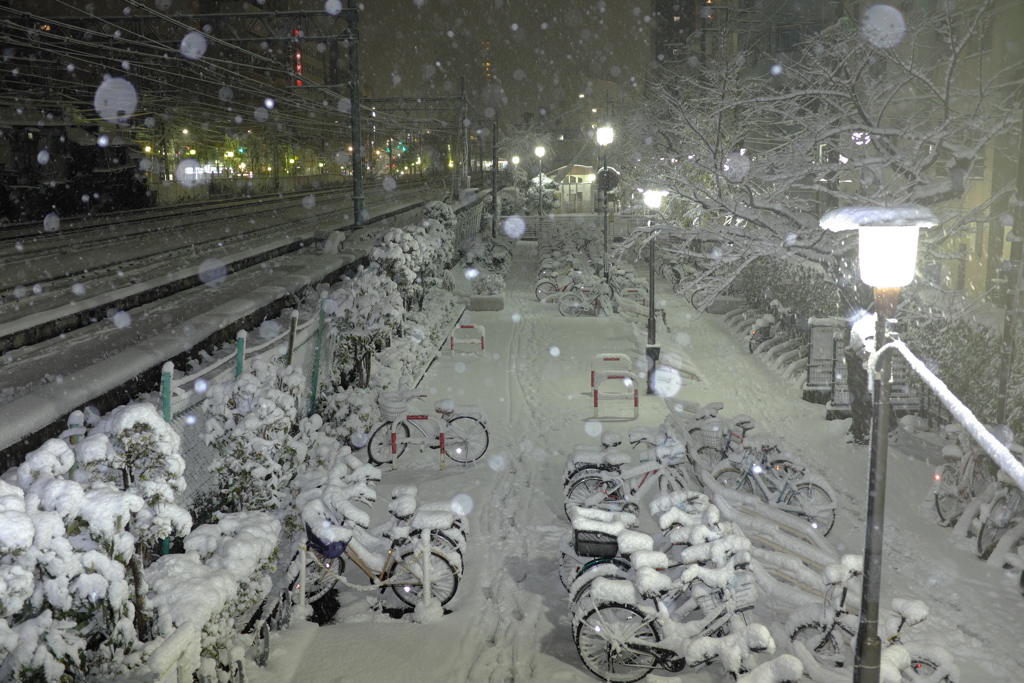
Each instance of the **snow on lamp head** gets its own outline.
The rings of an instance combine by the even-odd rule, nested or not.
[[[614,132],[611,126],[603,126],[596,129],[596,141],[598,145],[605,146],[611,143],[614,138]]]
[[[916,263],[919,229],[933,227],[939,222],[928,208],[916,205],[902,205],[891,207],[847,207],[830,211],[821,218],[820,224],[823,229],[835,232],[857,229],[859,234],[859,259],[861,279],[864,283],[877,289],[899,288],[909,284],[914,277]]]

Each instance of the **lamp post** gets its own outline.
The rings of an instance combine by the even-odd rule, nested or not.
[[[656,233],[652,232],[650,237],[649,252],[648,321],[647,358],[648,369],[647,388],[647,394],[654,394],[655,363],[660,358],[660,349],[656,344],[655,291],[655,255]],[[643,199],[646,206],[655,211],[659,210],[663,198],[668,192],[653,190],[643,191]],[[648,228],[652,221],[648,220]]]
[[[857,229],[859,234],[859,262],[862,282],[873,287],[876,312],[875,347],[876,352],[885,345],[886,318],[894,312],[901,288],[913,280],[916,262],[919,229],[933,227],[938,221],[928,209],[914,205],[892,207],[851,207],[829,211],[820,220],[821,228],[836,232]],[[862,597],[853,674],[854,683],[877,683],[880,679],[881,642],[878,636],[878,620],[884,519],[891,367],[891,354],[886,350],[880,354],[880,367],[873,374],[873,415],[871,431]]]
[[[603,195],[603,222],[604,256],[603,266],[606,282],[610,281],[610,270],[608,257],[609,251],[608,197],[609,187],[607,164],[607,145],[614,140],[614,130],[609,126],[602,126],[596,130],[596,142],[601,147],[602,155],[602,173],[599,185]]]
[[[543,183],[542,160],[545,155],[546,151],[544,146],[537,146],[534,151],[539,163],[538,184],[538,226],[543,214]]]

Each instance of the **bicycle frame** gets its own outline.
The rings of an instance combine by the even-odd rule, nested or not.
[[[606,477],[605,481],[609,486],[587,498],[584,505],[591,505],[606,501],[620,501],[626,504],[638,505],[650,489],[659,479],[659,475],[666,476],[675,476],[667,471],[675,467],[655,460],[647,463],[641,463],[626,470],[613,477]]]

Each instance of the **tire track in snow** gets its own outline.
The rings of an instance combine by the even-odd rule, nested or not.
[[[520,243],[516,248],[506,287],[506,308],[514,321],[502,352],[508,363],[506,423],[514,437],[501,471],[487,502],[487,510],[480,518],[481,534],[492,545],[486,575],[493,578],[482,587],[487,609],[480,615],[480,648],[470,668],[469,680],[496,683],[534,680],[536,655],[541,649],[537,634],[543,631],[537,621],[544,612],[542,595],[529,590],[525,585],[532,577],[531,542],[532,531],[521,523],[527,520],[537,494],[530,462],[539,446],[526,435],[542,433],[534,396],[536,388],[529,380],[539,348],[536,317],[527,313],[527,293],[532,296],[533,273],[536,269],[536,251],[532,244]],[[517,414],[516,406],[527,406],[523,415]]]

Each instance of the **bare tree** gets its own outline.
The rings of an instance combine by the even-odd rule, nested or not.
[[[693,275],[679,286],[702,310],[750,264],[761,257],[776,257],[827,270],[836,282],[853,282],[849,255],[857,240],[826,234],[817,223],[828,208],[851,205],[926,204],[942,219],[942,231],[933,231],[932,242],[947,239],[984,215],[1011,187],[994,185],[986,201],[967,205],[966,194],[985,163],[987,149],[1016,133],[1020,124],[1018,61],[1011,63],[989,45],[992,22],[1000,17],[996,0],[973,3],[940,2],[930,11],[905,15],[905,34],[890,24],[857,26],[844,17],[780,59],[748,51],[721,51],[714,57],[696,53],[662,69],[627,132],[636,162],[631,172],[637,186],[668,190],[671,227],[659,239],[658,253],[694,264]]]

